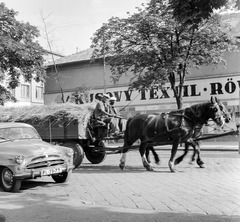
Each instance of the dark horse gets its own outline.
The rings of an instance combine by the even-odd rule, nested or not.
[[[202,131],[203,125],[199,125],[199,126],[195,128],[193,138],[186,142],[185,143],[184,153],[182,155],[175,159],[174,164],[176,165],[180,163],[184,158],[187,154],[189,150],[189,146],[192,146],[193,148],[193,154],[191,158],[191,162],[195,161],[195,157],[197,154],[197,158],[196,161],[200,168],[204,168],[206,166],[205,165],[201,158],[200,153],[200,141],[196,141],[196,139],[200,137],[202,135]],[[159,157],[154,148],[152,145],[148,145],[148,146],[146,149],[146,153],[145,153],[147,161],[150,163],[149,152],[151,151],[154,157],[156,163],[159,164],[160,160]],[[226,108],[222,102],[218,101],[218,103],[225,121],[225,123],[229,123],[231,119],[231,115]]]
[[[172,144],[171,157],[170,155],[169,166],[171,172],[175,172],[174,162],[174,158],[176,154],[179,143],[184,143],[190,141],[194,135],[196,127],[205,125],[210,118],[218,125],[222,126],[224,123],[224,118],[217,100],[218,99],[212,96],[210,101],[205,103],[197,104],[185,109],[174,111],[168,113],[156,114],[141,114],[137,115],[132,118],[128,119],[125,133],[124,138],[124,145],[122,151],[122,155],[119,167],[124,170],[126,158],[126,153],[131,147],[134,142],[139,139],[141,140],[139,151],[142,158],[143,166],[148,170],[153,170],[151,166],[146,159],[145,154],[146,149],[150,142],[156,142],[162,145],[165,144]]]

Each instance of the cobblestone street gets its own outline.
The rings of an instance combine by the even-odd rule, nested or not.
[[[120,157],[118,154],[108,156],[101,164],[95,165],[89,163],[86,158],[80,168],[74,170],[71,179],[65,184],[55,184],[50,177],[24,182],[20,193],[6,193],[0,190],[0,213],[6,217],[6,221],[13,222],[18,221],[156,221],[240,221],[240,160],[238,152],[203,152],[202,157],[208,167],[202,170],[195,164],[189,165],[189,156],[177,167],[178,173],[170,173],[167,163],[169,156],[169,151],[158,151],[161,158],[161,165],[154,165],[154,172],[147,172],[142,166],[141,159],[138,151],[128,152],[126,167],[125,171],[121,171],[118,166]]]

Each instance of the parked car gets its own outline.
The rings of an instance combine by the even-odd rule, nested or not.
[[[61,146],[53,145],[43,141],[35,128],[28,124],[11,122],[13,123],[0,123],[0,184],[3,190],[9,192],[17,192],[21,187],[22,180],[27,179],[33,179],[44,176],[51,176],[56,183],[62,183],[68,180],[74,167],[73,162],[73,149]]]

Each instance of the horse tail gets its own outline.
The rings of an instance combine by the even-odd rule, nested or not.
[[[124,135],[124,142],[126,142],[128,140],[129,136],[129,125],[132,119],[133,119],[131,116],[127,121],[126,125],[126,129]]]
[[[134,117],[130,117],[127,121],[126,126],[126,128],[124,132],[124,145],[122,149],[117,152],[118,153],[123,153],[127,152],[129,148],[127,144],[128,144],[129,132],[129,125],[131,121],[133,118]]]

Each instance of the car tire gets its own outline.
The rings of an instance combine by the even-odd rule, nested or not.
[[[62,183],[67,182],[70,177],[72,173],[72,170],[71,170],[67,172],[63,172],[58,174],[54,174],[52,175],[52,179],[57,183]]]
[[[13,177],[13,173],[10,169],[6,167],[2,167],[0,170],[0,184],[3,190],[7,192],[17,192],[19,191],[21,187],[21,183],[22,181]]]

